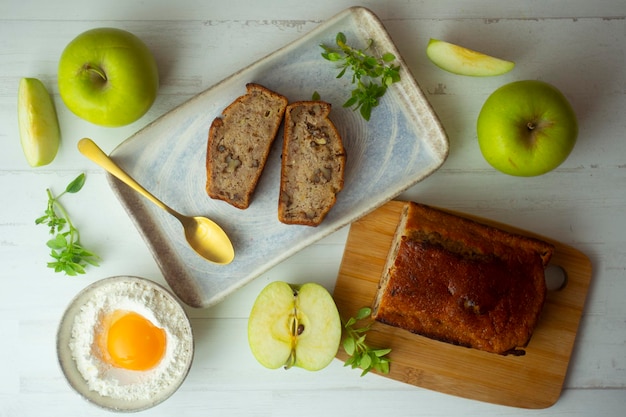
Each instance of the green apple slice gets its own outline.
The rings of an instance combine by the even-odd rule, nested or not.
[[[426,53],[429,58],[434,64],[443,69],[454,74],[479,77],[484,76],[492,76],[501,75],[510,71],[514,68],[516,63],[494,57],[447,42],[435,39],[430,39],[426,49]]]
[[[43,83],[37,78],[21,78],[18,90],[18,124],[21,144],[28,163],[33,167],[46,165],[53,161],[57,153],[60,143],[60,129],[54,104],[51,97]]]
[[[342,333],[340,317],[334,300],[325,288],[315,283],[307,283],[299,287],[277,280],[267,285],[258,296],[251,311],[248,323],[248,339],[251,350],[258,362],[270,369],[295,366],[314,371],[322,369],[329,365],[337,353]]]

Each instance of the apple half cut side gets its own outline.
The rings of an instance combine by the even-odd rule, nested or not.
[[[281,281],[269,283],[258,295],[250,314],[248,324],[248,340],[251,351],[259,363],[270,369],[297,367],[312,371],[320,370],[329,365],[337,353],[341,338],[342,330],[340,317],[335,303],[329,292],[321,285],[314,283],[307,283],[300,286],[291,285]]]
[[[455,74],[460,75],[480,77],[502,75],[512,70],[516,66],[514,62],[501,59],[457,45],[440,40],[431,38],[426,49],[426,53],[429,59],[437,66],[442,69]]]
[[[43,166],[52,162],[56,156],[60,145],[60,129],[54,103],[47,89],[39,79],[33,78],[21,78],[18,89],[18,126],[22,148],[28,163],[33,167]]]

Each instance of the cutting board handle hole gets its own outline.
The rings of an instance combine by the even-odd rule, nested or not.
[[[545,277],[547,289],[549,291],[559,291],[565,288],[567,284],[567,274],[565,270],[561,267],[557,265],[548,265],[545,271]]]

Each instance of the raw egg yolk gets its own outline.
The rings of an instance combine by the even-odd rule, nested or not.
[[[105,327],[108,323],[108,329],[106,333],[106,353],[108,353],[106,360],[116,367],[132,370],[144,371],[155,367],[164,356],[166,344],[166,335],[164,330],[156,326],[149,320],[136,312],[116,311],[105,321]]]

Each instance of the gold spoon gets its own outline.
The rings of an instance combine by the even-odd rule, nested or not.
[[[95,163],[161,208],[179,220],[183,226],[188,243],[199,255],[211,262],[218,264],[228,264],[234,259],[234,248],[226,233],[214,222],[204,217],[189,217],[181,214],[166,205],[141,186],[112,160],[89,138],[83,138],[78,143],[78,149],[82,154]]]

